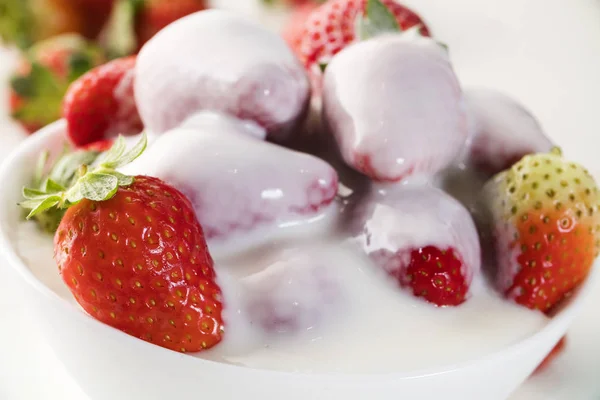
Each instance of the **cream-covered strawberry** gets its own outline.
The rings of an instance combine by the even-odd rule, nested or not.
[[[151,39],[141,50],[136,67],[135,94],[140,114],[146,127],[156,133],[162,133],[174,128],[195,113],[205,110],[222,112],[243,120],[251,121],[267,130],[273,139],[279,139],[289,133],[304,117],[309,100],[310,90],[308,80],[302,66],[281,37],[236,14],[220,10],[209,10],[190,15],[168,26]]]
[[[580,165],[564,159],[556,148],[550,153],[536,154],[525,157],[508,170],[497,175],[486,185],[484,196],[496,242],[496,259],[498,267],[497,283],[500,289],[507,297],[527,307],[549,312],[582,283],[589,273],[597,256],[600,245],[600,219],[599,206],[600,198],[595,181],[588,171]]]
[[[467,299],[471,282],[481,267],[481,253],[478,235],[474,224],[467,210],[451,197],[438,189],[426,186],[407,186],[392,189],[391,191],[372,193],[354,212],[356,220],[353,226],[356,235],[354,240],[372,260],[376,264],[397,280],[399,285],[415,295],[439,306],[459,305]]]
[[[336,171],[325,162],[311,155],[295,152],[273,144],[256,140],[254,130],[238,120],[216,114],[207,113],[195,117],[194,121],[158,137],[151,148],[127,169],[128,173],[145,174],[158,177],[173,185],[189,197],[202,224],[211,245],[238,235],[248,235],[260,228],[307,223],[324,214],[330,209],[337,192],[338,180]]]
[[[261,270],[242,279],[244,309],[250,322],[261,329],[266,335],[281,334],[295,334],[312,329],[317,329],[327,324],[327,320],[344,310],[344,296],[350,293],[345,293],[340,275],[343,274],[342,267],[336,264],[337,259],[332,258],[332,252],[318,246],[300,246],[295,249],[278,252],[280,259]]]
[[[313,84],[313,88],[317,95],[320,94],[323,76],[323,66],[329,63],[336,54],[345,48],[377,31],[390,30],[400,31],[415,28],[423,35],[429,36],[429,29],[419,15],[397,0],[330,0],[326,1],[304,18],[303,29],[297,29],[288,33],[286,37],[309,73]]]
[[[407,34],[386,34],[356,44],[338,53],[327,67],[325,74],[323,98],[324,104],[324,117],[338,143],[342,155],[349,166],[377,181],[397,182],[416,174],[435,174],[447,166],[457,157],[467,138],[468,133],[466,116],[462,91],[444,48],[431,39]]]
[[[521,104],[514,99],[498,91],[487,89],[470,89],[465,91],[465,98],[468,110],[471,130],[469,144],[464,162],[468,166],[476,168],[489,175],[497,173],[509,168],[527,154],[550,151],[554,144],[545,134],[538,120]]]

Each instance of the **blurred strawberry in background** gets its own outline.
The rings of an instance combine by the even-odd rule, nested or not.
[[[295,4],[289,19],[282,32],[283,37],[296,54],[299,54],[300,50],[300,46],[302,39],[306,22],[314,10],[317,9],[321,2],[315,0],[311,1],[304,0],[304,1],[295,0]],[[288,0],[293,2],[294,0]]]
[[[143,44],[160,30],[176,20],[193,13],[207,8],[205,0],[0,0],[0,44],[16,47],[21,50],[20,59],[11,77],[9,88],[9,106],[12,117],[30,133],[60,118],[62,100],[70,84],[89,70],[109,60],[137,53]]]
[[[205,9],[206,5],[204,0],[144,0],[140,2],[135,22],[135,27],[138,44],[141,46],[159,31],[176,20],[191,14]]]
[[[60,118],[60,106],[64,95],[70,84],[90,69],[106,61],[102,50],[93,43],[78,34],[73,33],[56,36],[37,43],[22,54],[16,70],[11,76],[9,88],[9,103],[11,116],[17,121],[30,133]]]
[[[65,33],[78,33],[89,39],[94,39],[98,34],[110,12],[112,0],[0,0],[0,36],[5,43],[25,49],[40,41]],[[92,3],[101,3],[102,12],[97,8],[88,7],[87,3]]]

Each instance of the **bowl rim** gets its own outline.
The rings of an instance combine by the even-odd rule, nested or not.
[[[338,372],[324,373],[281,371],[243,366],[181,354],[136,338],[93,318],[75,307],[43,283],[29,268],[19,255],[10,238],[10,228],[3,217],[4,208],[8,206],[7,191],[3,190],[0,194],[0,249],[11,269],[33,289],[54,305],[65,313],[94,328],[103,330],[103,334],[109,335],[116,340],[125,340],[128,346],[138,347],[143,352],[153,352],[158,357],[164,357],[170,362],[177,362],[197,368],[198,364],[228,373],[236,373],[257,377],[315,381],[338,381],[353,384],[377,383],[382,381],[413,379],[445,374],[458,370],[462,370],[488,363],[511,354],[517,354],[538,340],[539,336],[557,329],[566,320],[569,326],[594,286],[600,279],[600,259],[596,260],[589,276],[570,299],[568,304],[547,322],[542,328],[519,341],[499,349],[465,361],[434,367],[402,372],[368,373],[342,373]],[[0,165],[0,181],[6,180],[15,164],[25,155],[42,149],[42,145],[65,131],[66,124],[65,120],[59,120],[44,127],[18,144]]]

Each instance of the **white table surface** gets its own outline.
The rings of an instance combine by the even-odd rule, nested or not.
[[[59,361],[36,330],[36,323],[28,317],[27,311],[21,304],[21,294],[15,288],[13,278],[0,262],[0,400],[58,399],[65,400],[90,400],[67,374]],[[600,400],[600,314],[595,306],[600,303],[600,288],[587,303],[585,309],[576,321],[570,332],[567,350],[552,367],[543,374],[529,380],[510,400]],[[0,161],[22,139],[22,135],[5,115],[6,103],[4,84],[6,73],[11,67],[12,59],[6,51],[0,49]],[[597,137],[579,138],[578,142],[569,144],[571,150],[585,147],[581,154],[588,165],[590,160],[596,160],[593,170],[600,173],[600,161],[597,152],[600,147],[600,121],[596,126]],[[600,102],[596,102],[598,112],[593,116],[596,120],[600,111]],[[588,89],[600,92],[600,84]],[[571,0],[577,2],[585,3],[585,0]],[[598,29],[593,34],[600,34]]]

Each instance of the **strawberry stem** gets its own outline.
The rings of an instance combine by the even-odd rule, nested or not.
[[[24,200],[18,205],[30,211],[26,219],[35,218],[44,230],[54,232],[66,209],[84,199],[95,201],[104,201],[114,197],[119,187],[128,186],[133,183],[134,178],[121,173],[116,170],[128,164],[140,156],[147,147],[147,138],[144,132],[141,138],[131,149],[126,150],[126,143],[123,136],[119,136],[112,147],[104,153],[86,150],[80,150],[63,155],[52,168],[47,176],[43,178],[43,173],[36,171],[32,188],[24,187],[22,193]],[[40,158],[43,172],[48,155],[45,151]]]
[[[362,40],[366,40],[385,33],[395,33],[402,32],[402,29],[391,10],[379,0],[367,0],[366,7],[364,15],[359,16],[357,23],[357,36]]]

